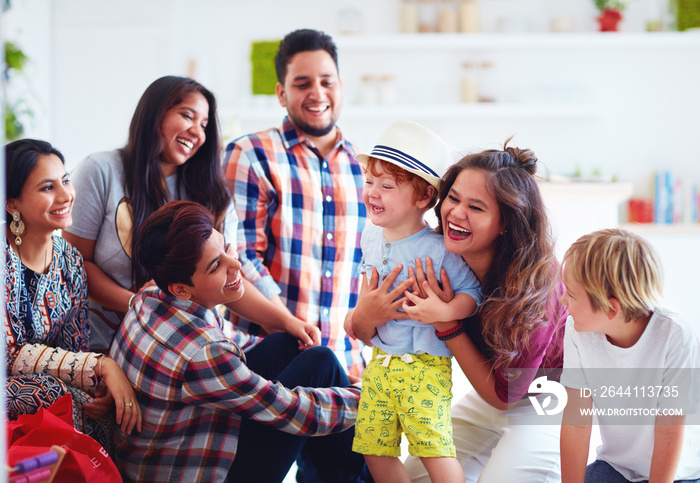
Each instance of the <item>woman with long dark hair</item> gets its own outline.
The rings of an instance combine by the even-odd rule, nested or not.
[[[489,150],[466,156],[449,169],[440,183],[438,204],[435,209],[447,250],[462,256],[481,283],[484,301],[475,315],[464,320],[434,324],[438,332],[449,335],[447,345],[474,389],[452,407],[453,436],[457,454],[467,481],[511,481],[539,483],[559,480],[559,428],[556,424],[526,425],[512,424],[515,418],[532,411],[532,405],[526,396],[532,381],[540,374],[547,373],[554,378],[563,364],[562,347],[567,310],[559,301],[563,289],[546,211],[536,180],[537,158],[531,150],[508,147],[506,141],[503,150]],[[375,331],[374,327],[395,316],[395,311],[405,300],[396,300],[411,284],[411,279],[388,292],[395,277],[392,273],[378,288],[377,277],[371,278],[370,289],[361,295],[350,323],[358,337],[366,341]],[[405,297],[414,304],[429,303],[433,296],[450,301],[452,294],[446,273],[434,274],[431,261],[418,262],[411,293]],[[410,457],[406,463],[413,481],[427,481],[427,473],[418,459]]]
[[[82,253],[89,281],[91,337],[90,346],[93,350],[107,350],[116,329],[139,291],[153,284],[142,265],[132,262],[134,235],[149,215],[170,200],[188,200],[200,203],[214,215],[216,226],[227,239],[234,240],[238,221],[222,172],[220,154],[221,150],[215,96],[193,79],[166,75],[154,81],[143,94],[132,117],[127,145],[122,149],[90,155],[71,174],[78,193],[75,205],[74,225],[64,231],[64,237]],[[272,330],[286,330],[308,345],[321,342],[318,328],[303,323],[280,307],[270,318],[268,313],[253,315],[257,322],[260,315],[265,315],[260,323]]]

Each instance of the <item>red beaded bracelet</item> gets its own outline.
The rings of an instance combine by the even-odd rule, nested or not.
[[[461,334],[464,330],[464,324],[460,321],[457,326],[453,327],[453,328],[443,332],[436,331],[435,333],[439,340],[445,341],[453,338]]]

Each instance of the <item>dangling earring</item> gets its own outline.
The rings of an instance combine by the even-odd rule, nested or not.
[[[25,229],[25,225],[20,218],[20,214],[16,209],[12,216],[13,220],[10,224],[10,230],[12,234],[16,236],[15,243],[18,247],[22,242],[20,235],[24,234]]]

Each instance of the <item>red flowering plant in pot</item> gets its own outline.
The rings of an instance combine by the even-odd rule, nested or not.
[[[619,22],[622,20],[622,12],[626,6],[624,0],[593,0],[600,14],[597,18],[600,27],[600,31],[604,32],[609,31],[617,31]]]

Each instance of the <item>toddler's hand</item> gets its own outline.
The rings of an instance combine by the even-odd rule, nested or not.
[[[428,282],[424,281],[422,285],[422,290],[425,295],[423,299],[420,294],[416,294],[409,291],[404,292],[406,299],[402,305],[403,310],[414,320],[417,320],[422,323],[432,323],[446,320],[445,315],[445,309],[447,305],[431,288]]]

